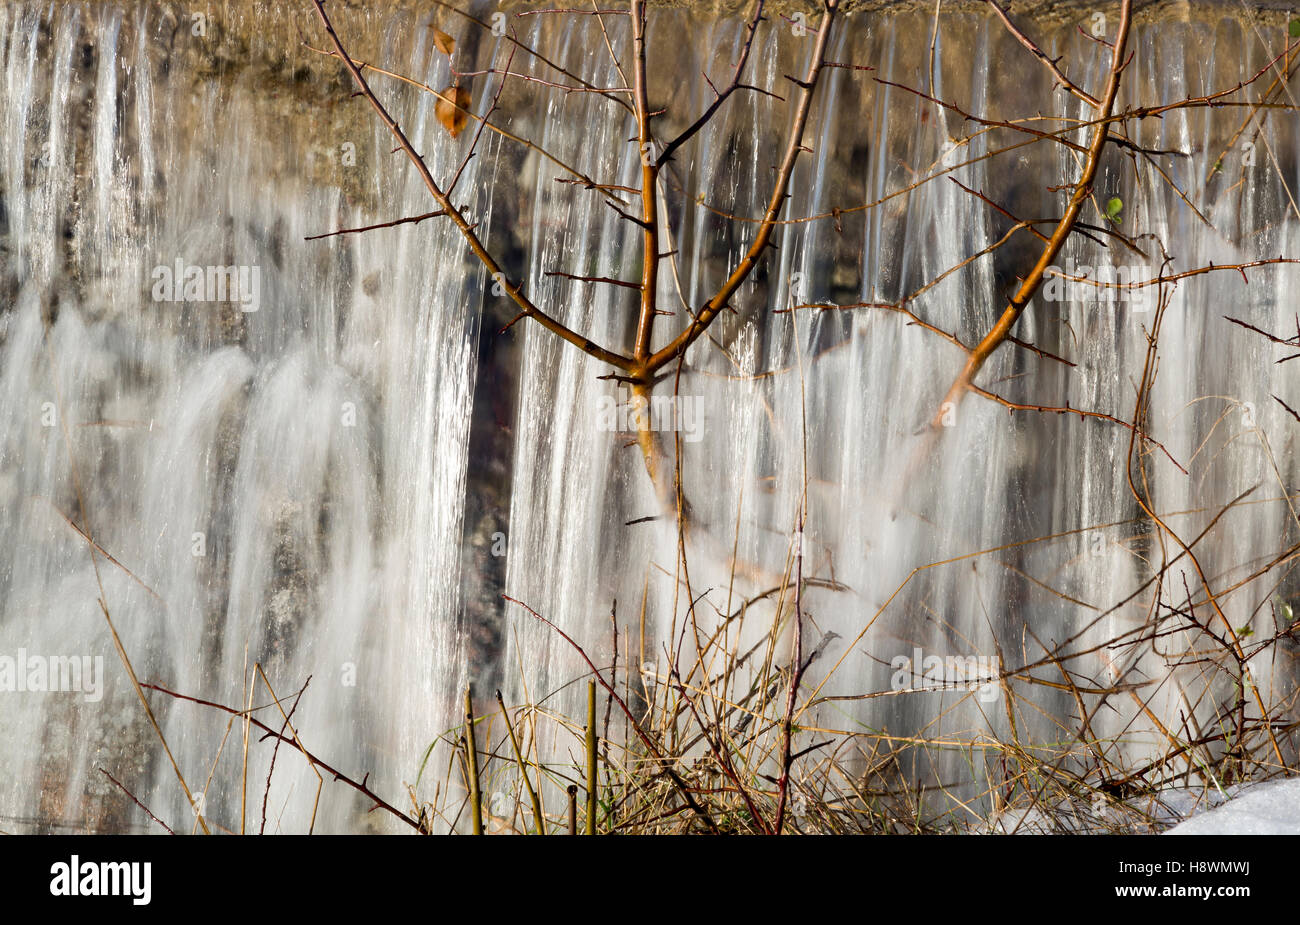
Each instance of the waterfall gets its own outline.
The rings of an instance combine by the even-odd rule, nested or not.
[[[240,710],[251,696],[268,726],[283,726],[271,689],[310,752],[405,809],[460,781],[452,766],[467,684],[479,713],[496,711],[492,694],[582,723],[588,666],[567,635],[638,704],[692,661],[696,635],[718,631],[746,650],[790,611],[783,577],[801,549],[806,651],[819,650],[803,685],[819,699],[800,719],[795,748],[813,747],[828,730],[870,731],[899,746],[892,769],[935,792],[935,814],[963,827],[991,812],[992,740],[1058,741],[1076,734],[1079,708],[1044,649],[1074,639],[1096,686],[1136,684],[1091,720],[1136,765],[1162,755],[1161,727],[1213,727],[1234,691],[1194,662],[1171,667],[1154,644],[1112,660],[1103,644],[1145,626],[1152,600],[1141,592],[1167,544],[1128,489],[1129,428],[1156,304],[1037,296],[1014,332],[1045,355],[1007,343],[982,371],[979,384],[1018,403],[1103,411],[1119,421],[1007,408],[972,394],[929,429],[965,359],[958,347],[895,311],[797,306],[896,302],[968,345],[983,337],[1041,247],[1030,235],[964,265],[1012,224],[964,185],[1027,219],[1055,218],[1078,152],[985,131],[895,83],[980,113],[1090,117],[991,17],[960,13],[856,13],[839,25],[828,54],[875,70],[830,69],[819,89],[784,215],[827,217],[781,226],[759,269],[657,390],[681,415],[665,434],[690,512],[686,562],[619,409],[628,394],[603,365],[515,312],[446,219],[310,239],[433,210],[427,190],[336,61],[300,45],[325,43],[310,5],[277,1],[256,9],[228,4],[200,21],[165,4],[16,3],[0,8],[0,656],[102,658],[103,694],[0,692],[0,827],[8,831],[156,831],[101,769],[180,832],[207,820],[234,831],[399,831],[402,827],[320,772],[287,745],[245,740],[240,717],[147,690],[152,712],[198,806],[188,802],[118,654],[109,620],[140,681]],[[1204,274],[1171,290],[1146,420],[1149,503],[1195,549],[1231,626],[1264,639],[1298,590],[1284,551],[1297,543],[1295,420],[1273,396],[1300,407],[1277,349],[1223,316],[1279,333],[1294,325],[1293,267]],[[460,174],[453,197],[539,308],[600,344],[623,350],[635,329],[636,293],[561,275],[637,278],[641,232],[557,164],[497,133],[446,135],[430,94],[369,72],[373,86],[439,179]],[[1123,202],[1115,229],[1159,234],[1179,270],[1300,253],[1295,120],[1278,115],[1237,138],[1242,108],[1190,108],[1134,123],[1133,148],[1150,148],[1169,182],[1137,182],[1138,154],[1111,146],[1094,197]],[[790,118],[785,102],[808,45],[777,18],[751,52],[753,92],[737,94],[670,164],[661,219],[673,255],[658,294],[657,346],[684,327],[744,254],[754,227],[723,216],[762,214]],[[513,83],[495,111],[492,73],[467,78],[475,109],[600,182],[635,188],[641,167],[629,116],[605,95]],[[1238,17],[1191,14],[1135,26],[1121,108],[1198,95],[1250,80],[1277,51]],[[510,44],[429,6],[341,13],[338,27],[356,57],[440,89],[454,79],[428,25],[455,32],[461,72],[504,67]],[[743,19],[667,8],[650,17],[654,89],[678,132],[714,99],[700,72],[726,75],[746,41]],[[621,85],[597,16],[530,16],[514,27],[530,48],[598,85]],[[900,694],[892,678],[916,654],[987,658],[1050,683]],[[1062,267],[1132,264],[1148,279],[1162,264],[1154,238],[1127,249],[1097,226],[1066,243]],[[1041,25],[1040,40],[1087,87],[1105,78],[1099,46],[1073,22]],[[1248,666],[1265,703],[1295,692],[1295,664],[1270,649]],[[582,737],[556,725],[536,745],[564,761]],[[869,784],[881,770],[860,751],[844,765]],[[936,750],[901,747],[918,738],[957,744]],[[521,54],[515,70],[545,71]]]

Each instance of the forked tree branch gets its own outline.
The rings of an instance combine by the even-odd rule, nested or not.
[[[1009,16],[995,0],[985,0],[996,13],[1011,34],[1049,69],[1058,84],[1096,110],[1101,110],[1101,102],[1069,80],[1059,68],[1056,59],[1051,58],[1021,30],[1013,23]]]
[[[751,274],[769,243],[787,196],[790,181],[800,153],[804,149],[803,138],[818,80],[825,66],[825,56],[833,22],[840,0],[826,0],[825,11],[817,34],[806,77],[803,81],[794,80],[800,91],[795,118],[769,204],[754,239],[743,258],[722,286],[697,314],[695,320],[667,345],[650,356],[646,364],[646,371],[652,373],[683,354],[708,328],[713,321],[728,304],[731,297]]]
[[[534,59],[560,74],[573,80],[582,87],[605,97],[630,113],[632,111],[629,103],[620,96],[602,90],[579,75],[574,73],[522,42],[513,34],[506,32],[502,37]],[[494,32],[493,25],[445,0],[430,0],[436,5],[464,18],[487,32]]]
[[[1011,299],[996,323],[970,353],[962,370],[948,391],[944,400],[932,421],[932,428],[942,427],[945,409],[957,406],[974,385],[975,378],[990,356],[1009,338],[1012,329],[1039,287],[1048,268],[1052,265],[1074,227],[1084,203],[1088,200],[1108,137],[1108,122],[1111,116],[1126,63],[1124,56],[1132,14],[1132,0],[1122,0],[1119,29],[1112,49],[1112,58],[1105,88],[1098,111],[1099,118],[1082,172],[1075,184],[1068,206],[1035,265]]]
[[[544,312],[525,295],[520,285],[507,280],[500,265],[480,241],[472,225],[450,199],[435,180],[420,154],[416,151],[404,132],[371,90],[359,67],[348,54],[324,9],[323,0],[311,0],[339,57],[351,75],[360,92],[368,101],[394,136],[437,203],[453,222],[488,273],[520,308],[522,316],[531,318],[596,359],[620,369],[629,370],[634,366],[629,358],[600,346]]]
[[[739,59],[734,69],[731,83],[717,95],[713,101],[697,119],[666,145],[658,159],[661,164],[670,160],[675,152],[709,122],[720,108],[732,94],[741,89],[756,89],[740,82],[750,55],[758,25],[763,19],[764,0],[759,0],[754,13],[747,26],[746,36]]]

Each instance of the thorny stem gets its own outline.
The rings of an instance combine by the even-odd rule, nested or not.
[[[640,292],[641,304],[633,355],[639,363],[649,355],[655,312],[659,263],[659,225],[657,187],[658,166],[654,154],[649,111],[646,66],[646,13],[644,0],[631,0],[633,50],[634,102],[638,149],[641,165],[642,182],[643,262]]]
[[[218,703],[183,694],[157,684],[141,683],[140,688],[156,691],[176,699],[215,709],[233,716],[241,717],[270,737],[294,748],[303,754],[310,764],[332,775],[333,779],[345,784],[373,801],[374,807],[384,810],[418,831],[424,831],[420,823],[378,796],[367,785],[369,773],[359,782],[332,767],[306,750],[297,740],[296,736],[285,736],[244,710],[240,710]]]
[[[972,388],[976,377],[988,359],[1009,337],[1012,329],[1039,287],[1048,268],[1054,261],[1067,240],[1090,193],[1108,137],[1108,124],[1118,92],[1125,63],[1124,56],[1132,13],[1132,0],[1123,0],[1118,31],[1113,47],[1111,64],[1105,88],[1098,111],[1101,122],[1095,130],[1082,173],[1076,183],[1067,208],[1034,267],[1025,278],[994,326],[970,352],[964,367],[950,388],[931,424],[933,428],[941,428],[946,408],[955,408]]]
[[[1071,82],[1060,70],[1056,61],[1048,57],[1046,53],[1014,24],[1007,14],[995,0],[986,0],[1011,34],[1043,63],[1053,75],[1059,85],[1095,109],[1099,109],[1102,105],[1097,99]]]
[[[806,76],[803,81],[795,81],[800,91],[795,118],[769,204],[754,239],[743,258],[722,286],[697,314],[695,321],[669,343],[651,356],[646,364],[646,371],[653,373],[686,351],[708,328],[713,321],[727,306],[731,297],[752,273],[768,244],[787,196],[788,187],[800,153],[804,149],[803,138],[818,80],[825,66],[826,51],[839,0],[827,0]]]
[[[486,269],[490,277],[499,283],[512,300],[520,307],[522,315],[533,319],[565,340],[597,359],[619,369],[628,370],[634,365],[629,359],[597,344],[545,313],[525,295],[520,285],[507,280],[500,265],[480,241],[472,225],[449,199],[432,175],[422,157],[414,148],[404,132],[373,93],[356,62],[349,56],[324,9],[323,0],[311,0],[339,57],[344,64],[360,91],[395,137],[432,196],[456,226],[475,255]]]

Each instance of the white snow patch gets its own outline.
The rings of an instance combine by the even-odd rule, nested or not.
[[[1300,779],[1288,779],[1243,786],[1235,791],[1227,802],[1214,809],[1194,816],[1168,830],[1165,834],[1184,835],[1267,835],[1300,834]]]

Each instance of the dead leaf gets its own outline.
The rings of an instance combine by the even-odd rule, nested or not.
[[[455,47],[455,40],[448,34],[434,27],[434,42],[438,50],[449,57],[453,54]]]
[[[469,119],[467,111],[471,104],[471,96],[468,90],[461,87],[449,86],[442,91],[435,108],[435,116],[454,139],[465,127]]]

